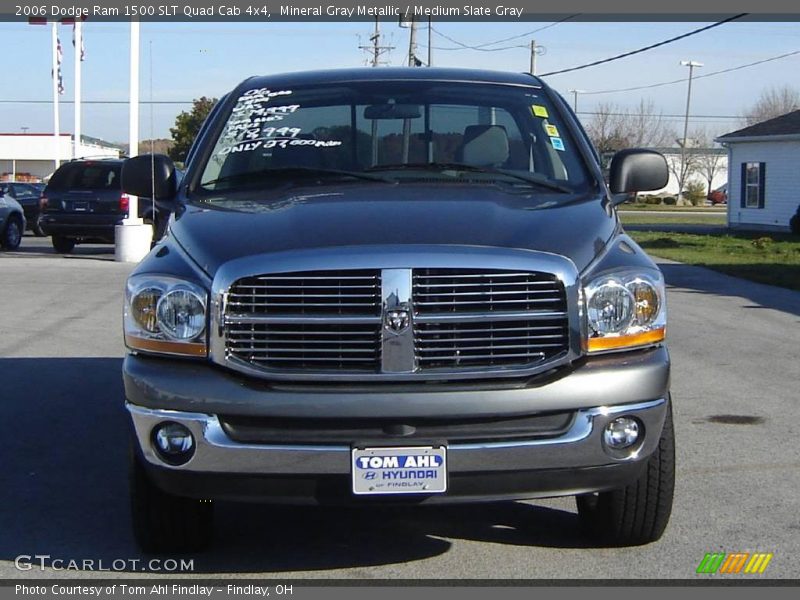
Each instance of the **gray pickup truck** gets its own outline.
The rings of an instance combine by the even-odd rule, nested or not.
[[[153,197],[172,214],[168,233],[127,279],[124,310],[126,407],[132,420],[131,491],[135,537],[145,551],[197,550],[211,541],[213,500],[256,500],[268,503],[361,505],[479,502],[575,495],[580,522],[603,544],[641,544],[659,540],[670,518],[674,482],[674,454],[664,280],[657,266],[623,231],[613,206],[626,193],[662,188],[669,177],[663,156],[648,150],[627,149],[614,156],[606,183],[596,153],[574,113],[557,93],[532,75],[465,70],[388,68],[310,72],[249,78],[218,102],[199,133],[179,182],[172,162],[164,155],[134,157],[122,166],[122,187],[128,194]]]

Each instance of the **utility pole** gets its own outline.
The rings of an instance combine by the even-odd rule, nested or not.
[[[681,66],[689,66],[689,73],[686,105],[683,136],[681,158],[681,164],[678,197],[682,197],[686,176],[686,156],[688,133],[688,127],[692,85],[693,71],[695,67],[702,67],[704,63],[689,60],[680,62]]]
[[[429,14],[428,18],[427,39],[428,54],[427,57],[427,66],[430,67],[432,66],[432,18]]]
[[[413,67],[417,66],[417,60],[416,56],[417,46],[416,36],[417,32],[417,21],[412,14],[410,25],[409,51],[408,58],[408,66]]]
[[[379,19],[376,16],[375,23],[374,32],[369,38],[370,45],[359,45],[360,49],[370,52],[372,56],[370,63],[372,67],[377,67],[382,64],[381,57],[384,54],[394,49],[395,46],[381,45],[381,39],[382,35],[380,31]]]
[[[372,52],[371,67],[379,67],[381,63],[380,57],[394,48],[394,46],[381,45],[381,37],[379,20],[376,16],[374,31],[369,40],[372,45],[359,45],[360,49]],[[373,119],[371,125],[371,132],[372,146],[371,150],[372,162],[372,166],[376,166],[378,159],[378,121]]]
[[[544,46],[536,44],[535,40],[531,40],[530,45],[530,73],[536,76],[536,55],[543,55],[546,53],[546,49]]]
[[[577,115],[578,109],[578,94],[583,93],[586,91],[584,90],[576,89],[572,89],[568,92],[573,94],[573,110]]]

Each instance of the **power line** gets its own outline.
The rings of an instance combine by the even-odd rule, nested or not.
[[[501,51],[526,47],[528,46],[518,45],[509,46],[498,48],[488,48],[492,46],[505,42],[529,36],[539,32],[556,26],[580,15],[574,14],[547,25],[525,33],[512,36],[491,42],[473,45],[466,44],[455,39],[443,33],[432,27],[432,31],[443,38],[457,45],[457,47],[441,47],[433,46],[432,49],[447,51],[470,50],[489,52]]]
[[[565,73],[600,65],[651,50],[674,42],[700,33],[743,17],[748,15],[748,13],[742,13],[712,24],[651,45],[621,54],[615,56],[578,66],[542,74],[539,77],[543,77]]]
[[[743,69],[792,56],[800,54],[800,50],[796,50],[790,52],[753,62],[696,76],[693,78],[696,79],[706,78]],[[679,79],[652,84],[619,89],[584,92],[585,95],[592,95],[622,92],[634,91],[659,87],[676,84],[688,81],[688,77]]]
[[[140,101],[139,104],[146,105],[152,104],[157,105],[176,105],[193,104],[194,100],[180,101],[177,100],[173,101]],[[4,99],[0,99],[0,103],[6,104],[13,103],[36,104],[52,104],[52,100],[26,100]],[[130,100],[82,100],[81,104],[109,104],[128,105]],[[59,104],[71,104],[75,101],[69,100],[59,100]]]
[[[629,112],[615,112],[593,111],[585,111],[581,110],[576,113],[580,115],[599,115],[599,114],[611,116],[637,116],[641,114],[635,111]],[[690,115],[696,119],[727,119],[732,120],[741,118],[741,115]],[[685,115],[669,114],[643,113],[646,115],[662,118],[676,118],[683,119]]]

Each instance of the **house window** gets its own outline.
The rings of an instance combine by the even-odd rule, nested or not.
[[[741,164],[741,206],[744,208],[764,208],[765,202],[765,177],[766,165],[762,162],[749,162]]]

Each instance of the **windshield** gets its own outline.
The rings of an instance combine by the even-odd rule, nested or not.
[[[340,179],[355,182],[383,182],[402,183],[420,181],[489,184],[545,194],[572,194],[585,191],[592,182],[578,149],[559,113],[540,88],[472,83],[429,81],[369,81],[287,89],[277,87],[246,90],[236,101],[202,171],[195,192],[204,195],[282,185],[299,181],[305,184]]]

